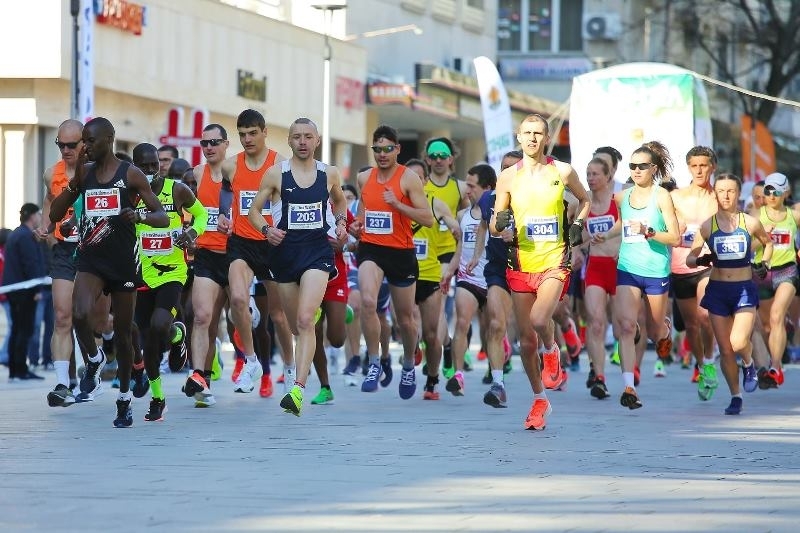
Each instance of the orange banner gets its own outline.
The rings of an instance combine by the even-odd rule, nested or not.
[[[770,132],[762,122],[757,121],[753,132],[751,117],[747,115],[741,115],[741,145],[743,176],[743,181],[757,181],[762,180],[768,175],[776,171],[775,146]],[[752,172],[753,153],[751,149],[755,145],[755,173]]]

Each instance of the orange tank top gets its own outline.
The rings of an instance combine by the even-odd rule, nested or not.
[[[277,154],[274,150],[269,150],[264,163],[259,169],[251,170],[246,166],[244,151],[238,154],[235,174],[232,184],[233,195],[232,206],[232,233],[241,237],[256,240],[265,240],[264,235],[250,224],[248,216],[250,206],[259,189],[261,180],[266,170],[274,164]],[[270,202],[268,201],[262,210],[266,224],[273,225]]]
[[[54,197],[59,196],[63,190],[67,188],[69,181],[66,171],[66,165],[65,161],[61,160],[54,165],[50,187],[50,194]],[[55,224],[55,229],[53,235],[56,239],[68,242],[78,242],[78,225],[76,224],[70,236],[66,239],[61,233],[61,224],[70,219],[73,215],[73,208],[69,207],[63,219],[59,222]]]
[[[407,167],[399,164],[397,169],[388,181],[384,184],[378,182],[378,168],[373,168],[362,190],[362,200],[364,207],[364,228],[361,238],[362,242],[399,249],[414,249],[412,225],[412,220],[385,202],[382,195],[386,189],[391,189],[399,200],[404,204],[411,206],[411,200],[404,195],[401,186],[401,178]]]
[[[197,191],[197,199],[206,209],[208,213],[208,220],[206,230],[197,240],[197,247],[205,249],[220,252],[225,252],[227,243],[227,235],[221,232],[217,231],[217,227],[219,214],[219,199],[222,182],[217,183],[213,181],[210,166],[206,163]]]

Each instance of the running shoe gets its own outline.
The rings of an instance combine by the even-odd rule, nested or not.
[[[483,361],[487,359],[487,352],[484,350],[480,350],[477,354],[477,360],[479,361]]]
[[[466,372],[470,372],[473,370],[472,359],[471,355],[469,353],[465,353],[464,360],[463,371]]]
[[[546,417],[552,413],[552,408],[549,401],[545,398],[536,398],[533,403],[528,415],[525,421],[524,426],[526,430],[544,430],[546,426]]]
[[[506,375],[510,373],[513,369],[512,363],[509,357],[504,363],[503,367],[503,371],[504,375]]]
[[[554,344],[550,350],[542,353],[541,358],[543,363],[542,378],[544,387],[548,389],[556,389],[563,378],[562,375],[560,361],[560,349]]]
[[[102,381],[110,381],[116,378],[118,367],[118,363],[115,358],[113,361],[108,361],[100,374]]]
[[[116,375],[111,382],[111,388],[114,389],[119,389],[120,387],[120,381],[118,377]]]
[[[636,409],[641,408],[643,404],[641,402],[637,394],[635,389],[630,387],[626,387],[620,398],[620,404],[625,407],[627,407],[632,410]]]
[[[235,362],[231,377],[232,382],[236,383],[243,368],[245,364],[245,359],[236,357]]]
[[[357,386],[359,380],[357,376],[358,370],[361,364],[361,359],[359,355],[353,355],[349,360],[342,373],[344,377],[345,384],[348,386]]]
[[[561,374],[561,381],[557,387],[556,386],[555,390],[560,391],[567,391],[568,374],[567,370],[563,368],[562,367]]]
[[[743,388],[746,392],[750,393],[755,391],[758,386],[759,381],[755,367],[753,362],[751,360],[751,365],[743,367]]]
[[[263,370],[260,362],[257,360],[253,362],[247,360],[235,384],[234,392],[243,393],[249,393],[253,391],[255,387],[255,383],[258,382],[263,374]]]
[[[452,350],[452,342],[447,343],[449,344],[443,345],[442,350],[442,355],[443,367],[453,367]]]
[[[260,382],[259,393],[260,397],[265,398],[271,397],[273,393],[273,385],[270,374],[266,374],[262,376]]]
[[[423,400],[440,400],[440,393],[436,389],[436,385],[430,385],[426,384],[425,388],[424,386]]]
[[[782,369],[771,368],[769,371],[770,375],[775,382],[778,387],[782,386],[784,382],[784,374]]]
[[[693,374],[690,381],[693,383],[697,383],[699,379],[700,375],[700,369],[698,364],[694,364]]]
[[[593,366],[593,363],[590,362],[590,366],[589,371],[586,382],[586,388],[591,389],[594,385],[596,381],[597,377],[596,373]]]
[[[303,400],[303,394],[302,390],[298,385],[294,385],[290,391],[280,400],[280,407],[284,409],[285,412],[293,414],[298,417],[301,415]]]
[[[657,378],[662,378],[667,376],[666,370],[664,364],[662,360],[658,359],[655,363],[654,367],[653,376]]]
[[[126,428],[131,427],[133,423],[133,419],[131,405],[131,400],[124,400],[118,399],[116,402],[117,415],[113,423],[114,427],[119,428]]]
[[[221,358],[220,359],[221,342],[219,339],[215,339],[215,352],[214,357],[212,361],[212,374],[211,379],[214,381],[218,381],[221,377],[223,368]]]
[[[165,399],[152,398],[150,403],[149,410],[145,415],[144,418],[145,421],[164,421],[164,416],[163,416],[167,409]]]
[[[487,368],[486,372],[482,378],[482,383],[485,384],[490,384],[494,381],[493,380],[491,372],[491,368]]]
[[[58,383],[52,392],[48,392],[47,399],[48,405],[52,407],[67,407],[75,403],[75,398],[71,390],[66,385]]]
[[[86,366],[84,374],[80,382],[80,391],[87,394],[93,394],[96,390],[100,388],[101,379],[100,375],[106,362],[106,356],[101,347],[98,347],[97,355],[101,356],[99,362],[93,362],[89,361]]]
[[[641,372],[639,367],[635,365],[633,375],[634,373],[634,387],[639,386],[641,378]]]
[[[619,366],[620,365],[619,342],[615,341],[614,345],[614,349],[612,353],[610,354],[609,359],[609,360],[611,364]]]
[[[145,396],[149,390],[150,386],[148,377],[143,367],[140,369],[133,369],[131,375],[131,391],[134,397],[141,398]]]
[[[449,379],[454,376],[456,372],[454,367],[450,366],[443,366],[442,371],[442,373],[445,379]]]
[[[610,393],[609,393],[606,385],[603,376],[597,376],[592,386],[590,391],[590,395],[595,398],[601,400],[610,397]]]
[[[185,367],[188,358],[187,345],[187,330],[186,325],[179,321],[175,321],[173,325],[181,334],[181,340],[171,344],[168,360],[169,367],[171,372],[179,372]]]
[[[330,388],[321,388],[319,393],[311,400],[311,404],[318,405],[334,405],[334,397],[332,392]]]
[[[216,400],[213,394],[209,391],[204,394],[199,393],[195,395],[195,408],[207,408],[216,405]]]
[[[415,350],[414,359],[414,365],[418,367],[421,363],[423,358],[423,350],[421,347],[422,342],[420,341],[417,345]]]
[[[460,373],[456,373],[453,377],[449,378],[447,382],[445,387],[447,391],[451,392],[455,396],[464,396],[464,386],[463,375]]]
[[[663,360],[671,359],[672,343],[672,323],[670,317],[665,317],[664,322],[667,327],[668,331],[666,336],[656,342],[656,352],[659,358]]]
[[[499,383],[492,383],[490,389],[485,394],[483,398],[484,403],[495,408],[503,408],[507,407],[507,395],[503,384]]]
[[[575,372],[581,371],[580,370],[580,360],[579,356],[574,357],[574,358],[570,356],[570,371]]]
[[[387,359],[380,358],[380,364],[383,376],[380,382],[381,387],[388,387],[393,379],[393,372],[391,362],[391,357],[390,355]]]
[[[361,392],[375,392],[378,390],[378,386],[381,373],[381,366],[378,364],[370,364],[368,370],[367,374],[362,383],[361,388]]]
[[[718,386],[718,380],[716,368],[714,364],[704,364],[703,368],[698,380],[698,395],[701,401],[705,401],[710,400]]]
[[[724,415],[738,415],[741,413],[743,402],[742,398],[738,397],[732,397],[729,405],[724,411]]]
[[[281,377],[284,388],[284,392],[287,393],[294,387],[296,379],[296,367],[284,367],[283,373]]]
[[[412,398],[416,391],[416,374],[415,369],[406,370],[402,368],[399,386],[399,396],[405,400]]]

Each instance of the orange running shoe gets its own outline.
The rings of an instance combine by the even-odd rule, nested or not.
[[[656,342],[656,352],[659,358],[663,360],[670,359],[672,348],[672,325],[670,317],[665,317],[664,321],[668,331],[666,336]]]
[[[414,362],[415,366],[419,366],[421,364],[423,356],[423,352],[418,342],[415,352],[414,357]]]
[[[272,396],[273,392],[273,386],[270,374],[265,374],[267,375],[262,375],[260,384],[259,393],[262,398],[267,398]]]
[[[546,426],[546,417],[552,413],[552,408],[549,401],[545,398],[536,398],[533,403],[529,413],[524,424],[526,430],[543,430]]]
[[[541,356],[543,362],[542,381],[545,388],[550,389],[557,389],[561,382],[562,378],[562,374],[560,362],[560,350],[557,344],[554,343],[550,350],[543,353]]]
[[[480,350],[477,355],[477,359],[480,361],[486,360],[487,359],[487,355],[486,351],[482,350]]]
[[[697,383],[699,379],[700,373],[699,367],[696,363],[694,366],[693,374],[691,380],[692,383]]]
[[[281,384],[285,383],[284,374],[282,374],[277,378],[276,382],[280,384]]]
[[[234,368],[231,376],[231,380],[235,383],[237,381],[240,374],[245,364],[245,358],[236,358]]]
[[[423,399],[426,400],[439,400],[440,398],[440,393],[434,389],[435,390],[428,390],[428,388],[426,388],[423,395]]]
[[[634,377],[634,386],[639,386],[640,382],[641,374],[640,369],[638,366],[634,368],[634,373],[633,371]]]
[[[621,405],[628,408],[632,410],[637,409],[642,407],[642,404],[637,394],[635,389],[630,387],[626,387],[621,396],[620,401]]]

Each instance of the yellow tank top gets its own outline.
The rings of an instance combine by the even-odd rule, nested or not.
[[[165,228],[156,228],[143,224],[136,224],[136,228],[142,279],[149,288],[156,288],[166,283],[175,281],[186,284],[188,268],[183,250],[173,244],[173,233],[179,234],[182,229],[182,214],[175,209],[173,193],[174,180],[166,178],[161,191],[157,196],[169,217],[169,226]],[[140,200],[136,210],[146,213],[147,209],[144,202]]]
[[[413,239],[416,257],[418,261],[419,273],[418,280],[437,282],[441,282],[441,266],[438,257],[442,252],[438,247],[437,243],[440,232],[436,223],[430,228],[412,222]],[[426,197],[435,217],[437,216],[433,208],[433,197],[427,192]]]
[[[450,177],[443,186],[438,186],[429,179],[424,187],[425,192],[431,196],[437,198],[447,205],[453,215],[458,212],[458,208],[461,198],[461,194],[457,182],[455,178]],[[456,248],[456,241],[452,234],[443,222],[435,222],[433,227],[438,230],[434,238],[437,242],[439,255],[454,252]]]
[[[797,226],[792,214],[788,208],[784,208],[785,216],[781,221],[773,221],[767,213],[767,206],[762,206],[758,217],[763,226],[775,226],[769,234],[773,244],[773,253],[770,263],[776,267],[797,262],[796,250],[795,246],[797,230]],[[754,259],[756,263],[761,262],[763,255],[763,247],[759,247]]]
[[[509,255],[509,269],[531,273],[540,273],[552,268],[563,268],[568,266],[566,212],[564,198],[564,182],[554,163],[551,159],[538,176],[532,177],[529,172],[520,165],[512,181],[510,206],[513,212],[516,236]]]

